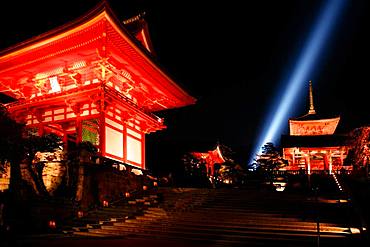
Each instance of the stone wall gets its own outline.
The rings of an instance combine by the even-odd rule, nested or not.
[[[8,189],[9,188],[10,178],[10,164],[11,163],[7,162],[3,164],[0,164],[1,165],[0,174],[0,192],[2,192]]]
[[[132,169],[128,166],[122,165],[102,164],[98,164],[91,162],[68,163],[64,161],[59,161],[51,158],[47,161],[43,160],[30,166],[26,164],[20,164],[21,176],[26,189],[28,196],[37,195],[41,196],[45,195],[61,197],[72,198],[80,205],[82,209],[87,210],[93,207],[102,205],[103,201],[113,202],[123,198],[126,192],[132,193],[141,193],[145,184],[148,187],[152,186],[147,176],[137,169]]]
[[[90,164],[84,164],[80,166],[79,173],[79,178],[77,184],[76,199],[80,204],[82,209],[87,209],[97,205],[102,205],[103,201],[113,202],[122,198],[123,198],[126,192],[131,193],[135,191],[141,191],[144,183],[144,175],[137,175],[127,170],[120,170],[111,166],[107,166]]]
[[[42,171],[42,179],[44,184],[47,191],[50,195],[54,195],[54,193],[62,183],[63,180],[66,172],[66,165],[62,162],[57,162],[59,161],[55,162],[49,162],[45,163],[43,168]]]

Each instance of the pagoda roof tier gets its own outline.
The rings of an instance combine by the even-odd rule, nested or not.
[[[321,135],[330,135],[334,134],[335,131],[340,120],[340,117],[324,119],[317,118],[313,115],[317,115],[315,114],[307,114],[307,115],[304,119],[300,118],[298,120],[290,119],[289,120],[290,135],[304,136]]]
[[[195,99],[186,92],[171,79],[158,64],[152,55],[126,28],[117,18],[105,1],[99,5],[81,18],[55,29],[9,48],[0,53],[0,92],[17,99],[28,98],[32,95],[27,93],[37,82],[40,73],[45,73],[49,76],[57,76],[62,73],[73,72],[78,69],[76,64],[83,64],[87,66],[94,64],[105,66],[113,65],[119,71],[130,77],[134,86],[138,88],[144,88],[142,94],[152,95],[151,102],[156,102],[156,98],[160,99],[158,104],[153,105],[147,110],[156,111],[180,107],[195,103]],[[147,98],[143,97],[137,99],[143,101]],[[150,93],[146,92],[147,87],[151,89]],[[145,107],[145,103],[141,102],[141,106]],[[105,78],[102,78],[103,84]],[[26,93],[25,88],[29,90]]]
[[[348,136],[346,135],[331,135],[309,136],[300,136],[282,135],[281,138],[281,145],[283,148],[298,147],[335,147],[346,146],[347,144]]]
[[[334,117],[328,116],[323,116],[316,113],[314,114],[313,114],[308,113],[304,115],[299,117],[291,118],[288,120],[299,121],[304,121],[321,120],[328,120],[340,118],[339,116],[332,116]]]

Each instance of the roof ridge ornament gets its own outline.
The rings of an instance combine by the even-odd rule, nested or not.
[[[309,97],[310,107],[308,113],[309,114],[316,114],[316,112],[314,108],[313,97],[312,81],[310,79],[309,84]]]
[[[124,20],[123,19],[123,24],[125,24],[125,25],[139,20],[144,18],[144,17],[146,14],[146,12],[144,11],[128,19]]]

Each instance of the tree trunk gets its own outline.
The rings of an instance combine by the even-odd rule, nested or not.
[[[21,175],[19,162],[13,161],[11,162],[10,163],[10,175],[9,190],[10,194],[15,198],[13,199],[21,199],[22,194],[21,187]]]

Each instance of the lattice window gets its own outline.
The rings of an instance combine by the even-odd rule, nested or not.
[[[94,145],[99,145],[99,120],[97,119],[88,119],[82,121],[82,141],[88,141],[92,143]]]

